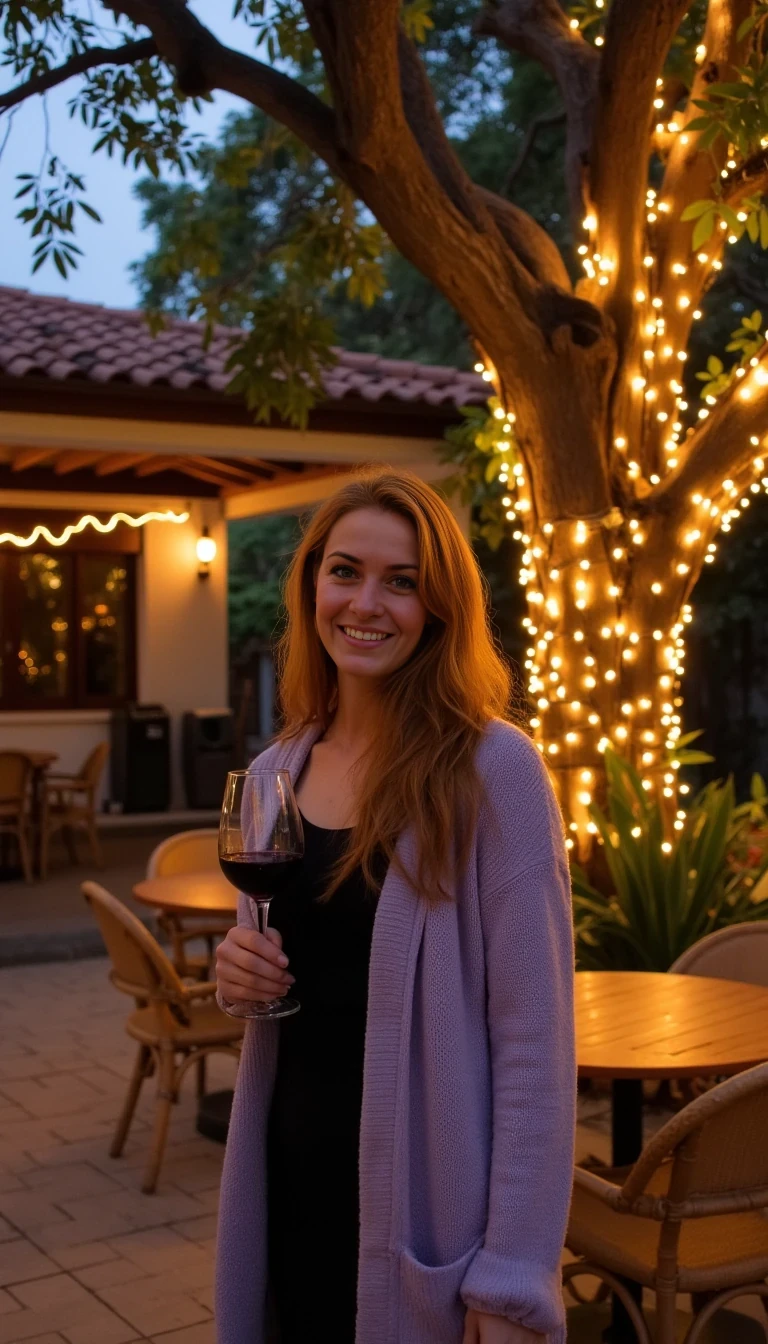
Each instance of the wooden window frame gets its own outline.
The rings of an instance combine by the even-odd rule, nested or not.
[[[25,696],[14,671],[11,679],[11,657],[7,646],[11,644],[13,654],[19,645],[21,585],[4,580],[21,553],[4,549],[0,553],[0,602],[7,604],[0,608],[0,628],[2,632],[4,663],[3,688],[0,692],[0,712],[59,712],[67,710],[90,710],[118,708],[136,699],[137,659],[137,613],[138,595],[136,555],[106,548],[56,548],[42,544],[29,550],[71,560],[72,576],[65,617],[72,633],[69,646],[67,695],[39,699],[33,696]],[[120,696],[101,696],[85,693],[85,644],[80,627],[79,608],[84,561],[96,554],[114,559],[126,568],[128,578],[126,646],[127,677],[125,694]]]

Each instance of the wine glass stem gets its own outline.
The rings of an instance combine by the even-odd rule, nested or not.
[[[256,908],[257,927],[259,932],[266,936],[268,925],[268,915],[271,898],[256,897],[252,899],[252,903]]]

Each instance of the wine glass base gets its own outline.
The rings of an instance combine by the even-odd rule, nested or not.
[[[301,1003],[288,997],[270,1002],[248,1002],[229,1006],[226,1010],[230,1016],[250,1020],[277,1019],[293,1015],[299,1011]]]

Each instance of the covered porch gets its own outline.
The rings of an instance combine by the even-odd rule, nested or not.
[[[4,288],[0,293],[0,554],[0,739],[4,748],[54,752],[57,770],[75,772],[92,746],[108,737],[113,712],[132,702],[163,705],[170,715],[170,812],[180,819],[193,820],[183,784],[180,739],[181,715],[191,709],[223,709],[228,704],[227,523],[234,519],[305,509],[328,495],[360,464],[377,462],[406,467],[433,481],[447,473],[439,458],[443,434],[464,403],[484,400],[486,387],[477,375],[338,351],[338,364],[327,374],[327,396],[302,432],[283,423],[257,424],[241,402],[227,394],[224,368],[233,333],[221,329],[206,350],[198,325],[175,321],[153,339],[141,313],[106,309]],[[119,810],[106,772],[100,785],[98,807]],[[215,553],[207,564],[200,563],[198,542],[205,536]]]

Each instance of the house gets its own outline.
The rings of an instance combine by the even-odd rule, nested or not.
[[[227,520],[304,508],[324,498],[361,462],[406,465],[429,480],[444,474],[438,452],[444,431],[464,403],[484,401],[487,389],[477,374],[342,351],[326,379],[326,399],[311,413],[305,432],[283,423],[256,424],[242,402],[227,394],[224,367],[233,333],[220,328],[206,350],[200,324],[175,321],[153,338],[141,314],[0,287],[0,740],[3,745],[56,751],[60,770],[76,769],[89,747],[105,737],[113,708],[135,701],[164,704],[172,715],[173,808],[183,807],[179,753],[179,718],[185,710],[227,704]]]

